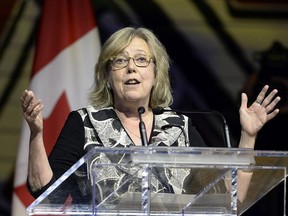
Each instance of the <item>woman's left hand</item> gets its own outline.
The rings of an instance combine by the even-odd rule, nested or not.
[[[269,93],[270,94],[266,96],[267,90],[268,92],[269,86],[265,85],[260,92],[257,97],[250,107],[247,107],[248,99],[247,95],[244,93],[242,93],[241,98],[241,106],[239,110],[240,116],[240,121],[242,129],[242,131],[246,133],[246,135],[247,135],[251,137],[256,137],[257,134],[260,130],[266,123],[272,119],[279,113],[279,109],[275,109],[275,107],[280,100],[280,97],[276,95],[278,91],[279,90],[275,89]]]

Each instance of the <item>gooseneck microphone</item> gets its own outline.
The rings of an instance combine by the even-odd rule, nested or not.
[[[210,111],[189,111],[173,109],[165,109],[161,107],[156,107],[158,108],[154,108],[153,111],[154,114],[157,115],[163,114],[165,112],[174,112],[180,114],[204,114],[215,115],[219,116],[222,120],[223,124],[223,128],[225,140],[226,144],[228,148],[231,148],[231,143],[230,139],[229,128],[225,118],[222,113],[219,112],[214,110]]]
[[[174,127],[178,127],[180,129],[184,136],[185,141],[185,145],[188,147],[189,147],[189,143],[188,141],[187,134],[185,132],[183,127],[179,125],[175,124],[168,124],[170,125],[165,125],[160,128],[163,130],[168,129]]]
[[[139,122],[139,128],[141,137],[141,141],[143,146],[148,146],[148,142],[147,133],[146,129],[145,124],[142,119],[142,115],[145,111],[145,108],[141,106],[141,107],[138,108]]]

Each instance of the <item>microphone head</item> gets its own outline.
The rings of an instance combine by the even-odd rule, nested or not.
[[[141,106],[141,107],[138,108],[138,112],[139,114],[143,114],[145,112],[145,108]]]
[[[163,114],[165,111],[163,107],[155,107],[157,108],[153,108],[153,113],[156,115]]]

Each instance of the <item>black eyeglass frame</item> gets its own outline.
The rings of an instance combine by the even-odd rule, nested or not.
[[[113,57],[109,59],[110,61],[110,65],[111,69],[115,70],[119,70],[124,68],[128,66],[130,60],[132,59],[134,63],[137,67],[144,68],[148,67],[150,65],[151,61],[154,62],[153,58],[151,57],[149,57],[149,60],[145,59],[147,63],[148,64],[144,66],[142,65],[138,65],[138,63],[134,61],[138,58],[130,57],[130,56],[125,59],[126,65],[122,67],[119,68],[119,67],[114,68],[116,63],[113,61],[118,57]]]

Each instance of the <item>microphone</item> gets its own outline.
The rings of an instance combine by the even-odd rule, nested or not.
[[[158,108],[154,108],[153,111],[154,114],[157,115],[163,114],[165,112],[174,112],[180,114],[209,114],[216,115],[222,119],[223,124],[223,128],[225,140],[226,144],[228,148],[231,148],[231,143],[230,139],[229,128],[226,120],[223,114],[219,112],[214,110],[210,111],[189,111],[173,109],[165,109],[162,107],[156,107]],[[185,134],[184,131],[183,133]]]
[[[189,143],[188,140],[187,135],[184,130],[184,128],[179,125],[173,124],[168,124],[170,125],[165,125],[160,128],[163,130],[174,127],[179,127],[177,128],[181,129],[182,132],[184,136],[185,141],[185,145],[188,147],[189,147]]]
[[[145,111],[145,108],[141,106],[141,107],[138,108],[139,122],[139,128],[141,137],[141,141],[143,146],[148,146],[148,141],[146,129],[145,124],[142,119],[142,115]]]

